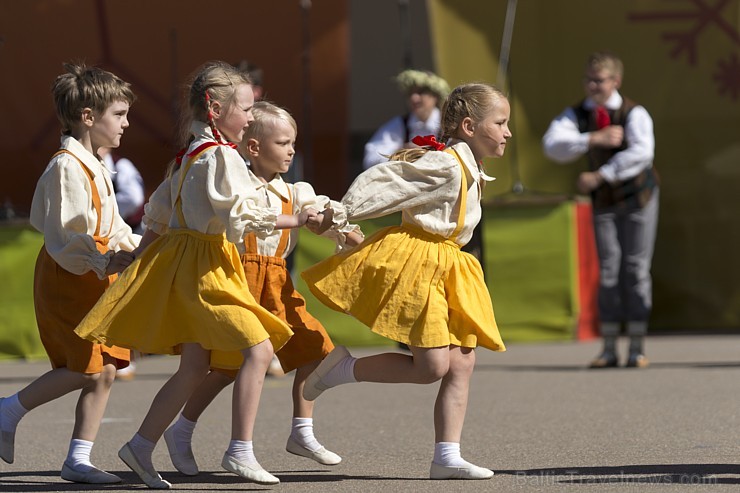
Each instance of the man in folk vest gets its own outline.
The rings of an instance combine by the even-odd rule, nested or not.
[[[653,120],[644,107],[619,94],[623,73],[623,63],[612,53],[598,52],[590,55],[586,63],[584,77],[585,99],[564,111],[552,121],[543,138],[543,148],[546,155],[558,163],[569,163],[585,155],[590,169],[579,174],[577,184],[578,192],[591,195],[594,218],[594,229],[600,267],[600,282],[598,300],[600,328],[604,343],[603,352],[590,364],[592,368],[614,367],[619,365],[616,341],[623,325],[630,339],[629,354],[625,366],[643,368],[649,364],[644,354],[643,342],[652,306],[652,283],[650,271],[657,226],[659,192],[657,175],[653,166],[654,148]]]

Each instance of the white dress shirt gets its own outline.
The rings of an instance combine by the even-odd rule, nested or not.
[[[625,150],[618,152],[597,170],[609,183],[617,183],[634,177],[644,170],[652,166],[653,162],[655,145],[652,119],[644,107],[637,105],[632,109],[627,117],[624,128],[624,138],[627,146]],[[577,117],[572,107],[568,107],[552,121],[542,140],[544,153],[551,159],[559,163],[569,163],[584,155],[589,149],[589,132],[581,133],[578,128]],[[609,110],[618,110],[621,106],[624,98],[615,90],[605,105]],[[586,110],[593,110],[596,105],[590,98],[583,103]]]
[[[356,178],[342,200],[349,220],[359,220],[378,217],[402,211],[403,221],[416,226],[430,233],[449,238],[457,226],[461,183],[461,168],[455,156],[445,152],[429,151],[413,163],[398,161],[385,162],[372,167],[361,174]],[[463,161],[468,187],[463,227],[455,241],[462,246],[469,241],[481,216],[481,180],[493,180],[483,173],[466,142],[457,142],[453,146]]]
[[[145,194],[143,180],[142,176],[130,160],[122,157],[114,162],[112,151],[105,154],[103,161],[115,184],[116,193],[115,194],[121,216],[125,218],[137,212],[144,203],[145,199]]]

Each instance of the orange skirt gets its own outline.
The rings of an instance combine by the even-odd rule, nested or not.
[[[103,355],[107,354],[114,359],[118,369],[128,366],[130,359],[130,350],[114,346],[108,346],[91,342],[79,337],[73,330],[96,303],[114,279],[116,275],[100,280],[93,271],[82,275],[75,275],[62,268],[48,253],[44,245],[38,254],[34,276],[34,301],[36,317],[41,341],[54,368],[66,368],[72,371],[88,374],[100,373],[103,368]],[[108,250],[107,246],[97,243],[100,252],[104,253]]]
[[[282,348],[276,352],[282,367],[286,373],[312,362],[323,359],[334,347],[328,334],[320,322],[307,312],[305,300],[295,289],[283,258],[253,254],[246,254],[241,257],[250,291],[259,304],[289,325],[294,334]],[[226,352],[220,351],[211,351],[211,369],[234,377],[243,360],[242,353],[235,351]]]

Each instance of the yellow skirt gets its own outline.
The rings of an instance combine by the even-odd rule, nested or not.
[[[326,305],[336,310],[351,314],[378,334],[393,340],[417,347],[438,347],[453,345],[472,348],[480,346],[496,351],[506,351],[495,321],[491,300],[480,265],[475,257],[461,250],[454,242],[409,226],[396,226],[380,230],[351,251],[330,257],[303,272],[302,276],[313,294]]]
[[[179,352],[178,346],[183,343],[197,343],[207,350],[241,350],[270,339],[276,352],[293,336],[290,328],[282,321],[260,306],[250,293],[236,247],[220,235],[206,235],[193,230],[173,230],[154,241],[119,277],[104,294],[75,330],[79,336],[94,342],[112,344],[138,350],[145,353],[172,354]]]

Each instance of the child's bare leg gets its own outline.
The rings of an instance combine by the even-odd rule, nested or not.
[[[232,439],[222,461],[222,467],[248,480],[262,484],[278,484],[280,480],[263,469],[255,457],[252,440],[254,426],[266,372],[274,353],[272,343],[268,339],[262,342],[242,351],[244,361],[236,377],[232,402]]]
[[[446,479],[450,478],[469,479],[486,479],[493,476],[493,472],[487,469],[476,466],[462,459],[460,449],[460,440],[468,401],[470,380],[475,363],[475,354],[474,349],[449,346],[449,370],[442,380],[435,405],[434,415],[435,429],[435,452],[429,476],[433,479]]]
[[[151,442],[156,443],[196,388],[202,383],[208,372],[211,354],[197,343],[183,344],[178,370],[163,386],[155,397],[146,416],[137,433]]]
[[[195,343],[183,344],[178,370],[164,385],[155,397],[149,410],[136,435],[119,451],[119,455],[130,468],[134,470],[147,485],[152,488],[169,488],[169,483],[163,480],[155,470],[151,458],[155,445],[169,424],[174,418],[195,389],[207,375],[210,361],[210,353],[199,345]]]
[[[75,421],[72,438],[94,442],[106,409],[112,386],[115,379],[117,366],[107,354],[102,371],[83,388],[77,401]]]
[[[470,382],[475,362],[475,352],[470,348],[461,348],[457,346],[450,346],[449,353],[449,371],[442,379],[435,406],[434,414],[435,430],[435,442],[452,442],[459,443],[464,422],[468,399]]]
[[[273,352],[272,344],[269,339],[242,351],[244,362],[237,375],[234,385],[232,405],[232,440],[251,441],[262,389],[267,368],[272,358]]]
[[[117,367],[114,359],[105,354],[102,371],[89,381],[87,385],[83,387],[77,402],[75,423],[69,448],[62,472],[62,478],[72,481],[90,483],[111,483],[120,482],[120,478],[114,475],[98,469],[91,463],[91,451],[106,409],[112,386],[115,379]]]
[[[234,382],[234,378],[222,373],[215,371],[211,371],[188,399],[182,412],[182,416],[192,422],[196,422],[205,410],[219,394],[225,388]]]
[[[354,375],[357,381],[384,383],[409,383],[426,384],[436,382],[448,372],[449,364],[449,351],[447,347],[431,348],[422,348],[410,346],[412,355],[397,353],[385,353],[357,359],[354,368]]]
[[[14,461],[14,441],[17,425],[27,412],[39,406],[72,392],[94,383],[98,378],[100,374],[86,374],[69,370],[65,368],[57,368],[46,372],[14,395],[0,400],[0,433],[2,433],[0,444],[0,457],[10,464]]]
[[[211,371],[191,395],[179,417],[164,433],[165,440],[171,460],[178,471],[186,475],[193,476],[200,472],[192,450],[192,438],[196,423],[201,415],[222,390],[235,381],[231,376],[215,371]]]
[[[307,401],[302,395],[307,377],[314,371],[320,362],[320,359],[296,369],[292,389],[293,411],[293,418],[312,418],[314,403],[313,401]]]
[[[292,388],[293,408],[293,416],[290,436],[286,446],[287,451],[294,454],[312,459],[324,465],[335,465],[341,462],[341,457],[322,446],[314,436],[313,425],[313,414],[314,402],[306,400],[302,395],[305,384],[307,378],[319,364],[321,360],[317,360],[296,369]]]

